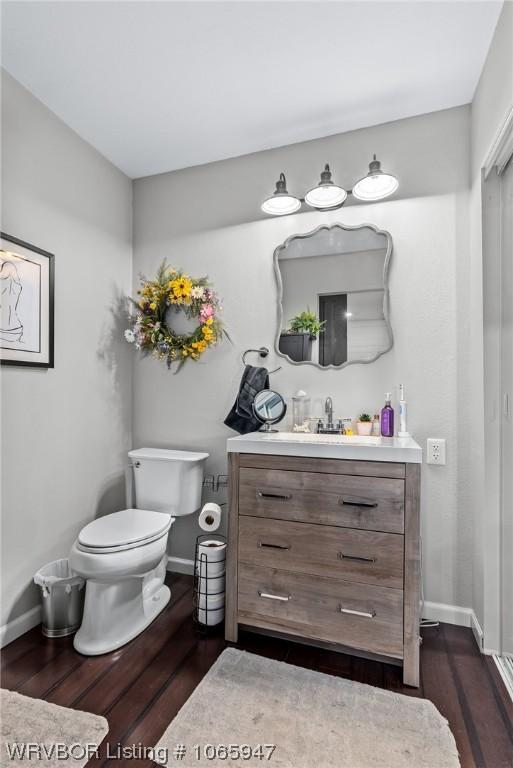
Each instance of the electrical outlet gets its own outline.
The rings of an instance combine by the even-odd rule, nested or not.
[[[446,440],[437,438],[427,438],[427,463],[437,465],[446,465]]]

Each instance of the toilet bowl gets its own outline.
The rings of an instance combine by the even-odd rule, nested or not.
[[[141,449],[129,453],[134,468],[136,497],[137,504],[150,500],[152,508],[132,508],[119,511],[94,520],[83,528],[71,549],[70,566],[75,573],[86,579],[86,590],[82,623],[74,639],[75,650],[86,655],[96,655],[115,650],[139,635],[158,615],[169,601],[171,594],[169,587],[164,584],[166,572],[168,535],[176,517],[194,512],[200,507],[204,463],[209,454],[157,449]]]
[[[167,561],[166,553],[168,534],[174,519],[170,515],[148,510],[127,509],[99,518],[85,527],[73,545],[70,556],[70,565],[74,572],[86,579],[86,591],[82,624],[74,639],[74,648],[85,655],[96,655],[115,650],[142,632],[169,602],[171,592],[164,583]]]

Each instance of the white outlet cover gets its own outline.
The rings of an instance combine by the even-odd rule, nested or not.
[[[427,463],[435,465],[446,465],[446,440],[441,438],[427,438]]]

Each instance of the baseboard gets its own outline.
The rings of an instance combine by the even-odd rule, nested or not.
[[[510,660],[513,658],[513,654],[504,654],[501,656],[493,654],[493,659],[504,684],[510,697],[513,702],[513,664]]]
[[[193,575],[194,569],[194,561],[190,559],[172,556],[168,556],[167,570],[173,572],[191,575]]]
[[[496,651],[484,648],[484,634],[476,615],[472,608],[457,606],[426,601],[422,613],[422,617],[430,621],[434,621],[471,628],[477,645],[481,653],[488,655],[494,655]]]
[[[473,610],[469,608],[451,605],[425,601],[422,613],[422,618],[432,621],[437,621],[450,624],[467,627],[471,627],[472,623],[472,618]]]
[[[22,615],[0,627],[0,648],[4,647],[37,625],[41,622],[41,606],[36,606]]]
[[[476,642],[481,653],[485,653],[484,646],[484,634],[476,615],[472,610],[471,617],[471,628],[473,632]]]

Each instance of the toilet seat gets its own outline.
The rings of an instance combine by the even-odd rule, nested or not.
[[[173,518],[168,514],[151,510],[127,509],[104,516],[93,521],[84,527],[80,533],[77,542],[77,547],[80,551],[98,554],[105,554],[124,551],[146,545],[166,535],[173,522]]]

